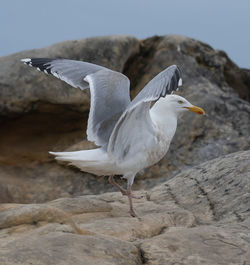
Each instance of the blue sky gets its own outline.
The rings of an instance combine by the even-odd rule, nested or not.
[[[58,42],[66,40],[80,39],[88,37],[118,34],[132,35],[141,38],[146,38],[154,35],[177,34],[195,38],[207,43],[216,49],[221,49],[227,52],[231,59],[241,67],[250,68],[250,0],[174,0],[170,1],[166,0],[56,0],[1,0],[0,5],[0,56],[6,55],[23,50],[35,48],[40,48]]]

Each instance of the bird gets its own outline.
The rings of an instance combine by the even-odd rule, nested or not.
[[[82,171],[94,174],[98,176],[109,176],[108,180],[113,185],[124,195],[128,197],[129,207],[129,212],[132,217],[138,217],[133,206],[132,198],[138,199],[142,197],[132,193],[132,186],[137,173],[155,164],[163,158],[166,154],[177,128],[177,122],[179,114],[186,111],[190,111],[203,116],[206,112],[201,108],[193,105],[186,99],[174,93],[182,84],[181,71],[178,66],[174,65],[169,66],[158,74],[150,81],[146,85],[137,95],[132,101],[130,98],[130,81],[125,75],[102,66],[87,62],[65,59],[35,58],[26,58],[21,60],[24,64],[34,67],[38,70],[56,77],[64,81],[70,85],[81,90],[90,89],[90,106],[87,129],[87,137],[88,141],[94,142],[96,146],[94,149],[69,152],[49,152],[56,160],[65,161],[70,165],[74,165]],[[125,189],[116,182],[114,177],[118,175],[127,180],[127,188]]]

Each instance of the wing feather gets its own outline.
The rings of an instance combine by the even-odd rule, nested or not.
[[[151,148],[155,141],[154,128],[149,112],[151,105],[151,103],[157,101],[160,97],[164,97],[169,94],[178,89],[178,85],[181,85],[181,73],[178,67],[174,65],[172,65],[160,73],[147,84],[128,106],[116,124],[109,140],[108,151],[110,155],[117,159],[117,161],[124,161],[125,157],[132,156],[139,152],[143,152],[146,150]]]
[[[115,125],[126,108],[130,104],[129,85],[129,79],[122,74],[114,71],[104,69],[88,76],[84,79],[90,84],[91,98],[91,105],[88,122],[87,135],[89,141],[94,141],[98,145],[105,146],[108,142],[111,134]]]
[[[46,74],[50,74],[64,81],[74,87],[83,90],[90,87],[91,95],[91,104],[87,130],[88,140],[95,142],[97,145],[106,147],[114,127],[123,112],[130,103],[129,86],[129,79],[121,73],[113,71],[101,66],[85,62],[72,60],[62,59],[36,58],[30,59],[31,58],[21,59],[26,64],[46,73]]]

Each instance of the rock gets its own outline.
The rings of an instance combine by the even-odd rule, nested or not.
[[[130,68],[134,69],[139,63],[138,75],[132,76],[131,80],[131,84],[135,84],[134,90],[137,91],[143,88],[145,84],[159,72],[171,64],[175,64],[181,67],[183,78],[183,85],[178,93],[186,98],[195,105],[202,106],[207,113],[207,117],[196,116],[191,113],[185,113],[180,117],[176,134],[171,144],[170,149],[165,157],[155,168],[151,168],[146,171],[145,177],[153,177],[165,174],[170,176],[174,173],[179,172],[184,168],[204,162],[222,155],[241,150],[248,150],[250,147],[250,139],[248,136],[250,129],[250,104],[242,99],[236,94],[235,85],[229,82],[230,78],[225,73],[225,69],[232,65],[232,70],[237,80],[242,80],[241,76],[244,72],[229,60],[225,53],[214,50],[208,45],[189,38],[178,36],[164,36],[145,40],[141,52],[142,55],[150,53],[148,56],[133,56],[129,62]],[[250,86],[245,83],[241,86],[249,92]],[[130,77],[130,72],[127,66],[128,71],[127,73]]]
[[[187,112],[180,118],[178,128],[168,153],[163,160],[153,167],[146,169],[142,175],[136,178],[135,188],[149,188],[172,177],[182,170],[230,153],[250,149],[250,120],[249,89],[250,79],[249,70],[240,68],[232,62],[224,52],[215,50],[206,44],[186,37],[166,35],[162,37],[155,37],[139,41],[135,38],[127,36],[91,38],[85,40],[64,42],[43,49],[27,51],[0,58],[1,67],[0,80],[0,108],[1,112],[0,149],[0,201],[25,203],[36,202],[44,202],[61,197],[68,197],[86,194],[97,194],[114,190],[107,182],[106,178],[98,178],[94,176],[56,162],[48,155],[48,151],[78,150],[93,147],[86,140],[86,131],[89,103],[89,92],[82,92],[62,82],[19,63],[19,59],[25,57],[61,57],[73,59],[84,60],[106,66],[124,73],[131,79],[131,96],[135,96],[151,78],[171,64],[177,64],[181,68],[183,75],[183,85],[179,93],[196,105],[203,107],[206,111],[208,117],[201,117]]]
[[[43,49],[27,51],[0,58],[1,69],[0,76],[0,122],[1,126],[0,139],[0,202],[43,202],[63,196],[69,196],[83,194],[97,193],[103,190],[111,190],[110,185],[101,178],[97,179],[89,174],[84,174],[77,170],[56,164],[52,156],[47,155],[49,150],[64,150],[77,144],[77,148],[90,148],[91,144],[86,142],[86,127],[89,105],[89,91],[83,92],[70,86],[63,82],[34,70],[21,63],[20,58],[37,57],[67,58],[92,62],[121,72],[124,64],[131,55],[136,52],[139,46],[139,41],[133,37],[125,36],[112,36],[110,37],[100,37],[76,41],[69,41],[53,45]]]
[[[129,243],[109,237],[109,238],[100,236],[96,237],[86,236],[81,236],[73,234],[60,232],[54,232],[47,234],[41,234],[40,236],[38,230],[38,236],[23,237],[15,241],[15,244],[11,243],[4,246],[5,252],[0,258],[0,262],[7,265],[12,264],[37,264],[41,265],[54,264],[71,265],[80,264],[84,265],[97,264],[101,264],[134,265],[139,264],[139,257],[137,248]]]
[[[136,53],[139,44],[136,38],[128,36],[111,36],[109,37],[99,37],[74,41],[68,41],[60,43],[41,49],[31,50],[18,53],[0,58],[1,67],[0,80],[1,89],[0,92],[0,108],[1,116],[11,116],[21,114],[39,109],[41,103],[52,104],[66,105],[65,108],[72,108],[77,111],[87,111],[89,103],[89,97],[87,92],[82,92],[81,90],[73,88],[67,84],[50,76],[42,75],[37,71],[32,71],[19,61],[23,58],[37,57],[48,58],[62,58],[80,60],[102,65],[117,71],[122,71],[124,64],[131,55]],[[48,112],[51,106],[47,106]]]
[[[12,265],[17,264],[31,264],[35,265],[50,264],[117,264],[156,264],[160,265],[171,264],[226,264],[249,264],[250,256],[250,242],[249,238],[250,216],[249,208],[250,198],[249,194],[250,186],[249,180],[250,174],[250,151],[241,151],[215,159],[183,171],[171,179],[147,191],[142,191],[144,198],[140,200],[134,200],[136,210],[140,217],[135,219],[129,216],[127,198],[117,192],[107,193],[100,195],[88,195],[71,198],[62,198],[42,204],[0,204],[0,264]]]
[[[249,243],[240,236],[235,233],[233,233],[229,230],[212,226],[201,226],[203,227],[187,228],[182,228],[184,227],[170,229],[167,233],[145,241],[141,246],[144,262],[144,264],[183,264],[188,265],[209,264],[213,265],[218,264],[222,265],[233,264],[246,264],[250,260]]]
[[[167,182],[163,185],[154,188],[150,195],[150,199],[157,203],[168,200],[172,200],[179,206],[187,210],[192,210],[192,213],[195,213],[196,220],[200,223],[206,224],[208,220],[213,221],[233,222],[236,221],[245,222],[245,217],[249,218],[250,186],[249,180],[250,174],[249,151],[240,151],[242,152],[233,153],[219,159],[212,160],[188,170],[183,171]],[[188,196],[183,196],[184,193]]]

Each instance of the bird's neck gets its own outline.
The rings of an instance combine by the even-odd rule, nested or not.
[[[159,99],[150,110],[150,115],[152,120],[156,127],[164,133],[169,139],[170,140],[172,139],[175,133],[177,126],[177,113],[175,113],[172,109],[167,107],[165,102],[163,100]]]

